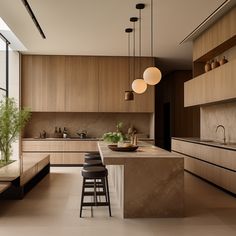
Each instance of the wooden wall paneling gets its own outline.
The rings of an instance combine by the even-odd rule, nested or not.
[[[67,56],[66,59],[66,111],[75,112],[98,112],[98,57],[73,56]]]
[[[155,86],[152,86],[148,85],[148,87],[146,91],[142,94],[138,94],[134,93],[134,101],[130,101],[128,102],[130,106],[129,107],[129,111],[132,112],[154,112],[155,92]],[[146,68],[152,66],[154,66],[154,58],[148,57],[142,57],[141,60],[141,71],[140,69],[141,75],[140,75],[139,71],[139,58],[136,58],[136,78],[143,78],[143,73]]]
[[[193,49],[193,61],[205,61],[211,59],[231,47],[235,45],[236,41],[236,24],[235,26],[236,18],[236,7],[232,8],[227,14],[220,19],[208,29],[204,32],[197,38],[194,40]]]
[[[128,72],[128,58],[124,57],[98,57],[99,67],[99,112],[129,112],[129,103],[124,100],[124,92],[129,89]]]
[[[65,88],[66,84],[65,73],[65,56],[46,56],[46,62],[45,81],[46,86],[42,89],[44,90],[45,88],[46,92],[46,98],[42,97],[42,99],[46,104],[46,111],[65,111]]]

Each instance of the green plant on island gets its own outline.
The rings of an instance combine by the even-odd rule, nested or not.
[[[124,135],[122,131],[123,124],[124,123],[120,122],[116,125],[116,132],[110,132],[104,133],[102,138],[103,138],[104,141],[114,143],[122,142],[126,140],[126,136]]]
[[[10,162],[10,158],[12,154],[12,145],[17,139],[19,134],[26,124],[29,119],[31,115],[30,111],[26,109],[19,109],[14,98],[10,98],[4,97],[0,102],[0,142],[1,160],[0,164],[2,165],[6,165]]]

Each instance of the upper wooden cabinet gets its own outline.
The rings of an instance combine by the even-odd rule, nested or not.
[[[233,9],[220,19],[208,29],[204,32],[197,38],[194,40],[193,47],[193,61],[206,61],[211,59],[223,52],[227,49],[235,45],[236,43],[236,7],[233,8]]]
[[[74,112],[78,111],[91,112],[98,112],[98,70],[98,65],[96,57],[89,57],[68,56],[66,59],[66,71],[65,102],[65,111]]]
[[[219,102],[225,100],[229,100],[236,99],[236,79],[235,81],[236,73],[236,59],[223,65],[217,68],[188,81],[184,85],[184,99],[185,97],[184,103],[185,107],[212,103]]]
[[[129,71],[128,65],[129,65],[127,57],[100,57],[99,60],[99,112],[104,112],[154,112],[154,86],[149,86],[145,93],[141,94],[134,94],[134,101],[125,101],[124,99],[125,91],[131,89],[131,84],[133,80],[133,73],[131,73],[131,77],[129,82],[128,69]],[[149,66],[155,65],[153,58],[147,58],[143,57],[141,60],[141,73]],[[136,67],[135,74],[138,78],[139,68],[139,58],[135,60]],[[131,66],[131,72],[133,69]]]
[[[204,32],[196,39],[194,40],[193,47],[193,72],[194,78],[186,82],[184,86],[184,103],[185,107],[191,106],[208,104],[236,99],[236,85],[235,81],[236,71],[236,51],[235,47],[236,43],[236,7],[235,7]],[[207,72],[204,69],[206,62],[214,59],[221,60],[225,53],[229,56],[229,62]]]
[[[125,91],[131,89],[132,78],[129,82],[128,69],[129,65],[127,57],[107,57],[85,56],[52,56],[22,55],[22,105],[31,108],[32,111],[43,112],[133,112],[154,112],[154,86],[148,86],[146,93],[139,95],[135,95],[134,101],[124,101],[124,95]],[[153,58],[141,58],[141,73],[146,67],[154,65]],[[136,77],[138,74],[138,59],[136,59]]]
[[[32,55],[28,56],[22,56],[22,81],[21,85],[22,93],[22,102],[23,106],[28,107],[33,111],[64,111],[65,109],[65,65],[65,56],[41,56]]]
[[[129,112],[129,103],[124,100],[124,94],[126,89],[127,91],[129,87],[128,74],[128,58],[122,57],[100,57],[99,60],[99,112]]]

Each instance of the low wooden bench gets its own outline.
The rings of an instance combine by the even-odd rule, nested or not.
[[[0,182],[0,195],[2,193],[9,188],[10,188],[11,184],[11,182]]]

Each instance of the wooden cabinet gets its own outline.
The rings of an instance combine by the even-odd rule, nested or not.
[[[193,41],[193,75],[196,77],[185,83],[185,107],[206,104],[231,100],[236,98],[236,85],[234,77],[236,73],[235,69],[236,63],[236,58],[235,49],[231,48],[236,45],[236,6],[231,10],[197,38]],[[205,73],[204,68],[205,63],[214,59],[220,60],[224,55],[225,51],[232,56],[228,63]]]
[[[128,67],[129,65],[127,57],[106,57],[84,56],[52,56],[30,55],[22,55],[22,105],[29,108],[34,112],[58,112],[62,111],[67,112],[154,112],[154,87],[150,85],[144,94],[139,95],[135,94],[135,100],[128,102],[124,100],[124,93],[131,88],[131,82],[128,77]],[[153,58],[141,58],[141,72],[147,67],[153,65]],[[136,76],[138,73],[138,67],[136,67]],[[138,64],[138,58],[135,63]]]
[[[48,56],[28,55],[22,57],[22,102],[23,106],[28,107],[33,111],[65,111],[65,65],[65,56]]]
[[[233,47],[231,46],[235,45],[236,39],[236,8],[235,6],[232,10],[220,19],[213,25],[203,33],[197,38],[194,40],[193,47],[193,61],[206,61],[213,58],[223,52],[228,48]]]
[[[236,151],[229,150],[201,144],[178,140],[172,139],[172,152],[176,152],[184,155],[185,159],[184,165],[185,169],[203,178],[217,185],[234,193],[236,193],[236,187],[235,183],[236,179],[236,158],[235,160]]]
[[[89,57],[68,56],[66,59],[66,75],[65,98],[65,111],[74,112],[98,112],[98,70],[98,65],[96,57]]]
[[[124,57],[100,57],[99,60],[99,112],[129,112],[129,102],[124,100],[124,96],[125,90],[128,90],[130,85],[128,79],[128,58]]]
[[[44,153],[50,155],[50,163],[53,165],[82,165],[84,162],[84,156],[85,152],[98,151],[97,145],[97,141],[76,141],[78,140],[62,141],[64,140],[55,141],[49,140],[51,141],[43,140],[32,140],[28,141],[23,139],[22,144],[22,152],[25,154],[29,155],[29,153]]]
[[[236,73],[236,59],[223,65],[215,69],[201,75],[184,83],[184,95],[185,101],[184,103],[185,107],[212,103],[234,99],[236,99],[236,79],[235,81]]]

